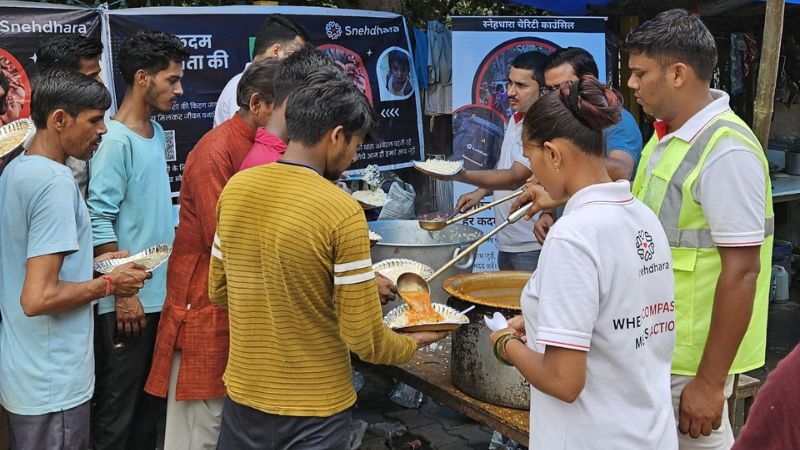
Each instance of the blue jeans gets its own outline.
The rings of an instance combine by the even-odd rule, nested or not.
[[[498,253],[498,264],[499,270],[509,270],[518,271],[533,272],[537,267],[540,254],[540,250],[533,251],[513,253],[500,251]]]

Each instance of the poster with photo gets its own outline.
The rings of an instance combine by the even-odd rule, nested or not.
[[[411,161],[423,158],[421,118],[418,88],[409,51],[410,45],[405,20],[397,14],[365,11],[303,7],[230,6],[224,7],[185,8],[162,7],[108,11],[108,46],[111,52],[109,71],[113,73],[113,88],[117,104],[121,102],[125,87],[114,59],[123,41],[143,28],[173,33],[181,39],[191,55],[184,67],[183,96],[171,111],[159,112],[153,116],[167,132],[170,144],[168,151],[169,174],[176,203],[186,157],[196,143],[212,126],[212,119],[219,94],[230,78],[242,72],[251,58],[254,38],[268,13],[284,14],[307,30],[313,44],[339,64],[370,100],[379,119],[378,138],[365,141],[358,150],[357,160],[348,172],[357,174],[370,164],[376,164],[387,170],[411,166]],[[393,71],[389,59],[395,62]]]
[[[70,34],[99,37],[101,32],[101,16],[97,10],[66,6],[43,5],[38,3],[0,2],[0,68],[10,83],[6,101],[6,113],[0,116],[0,126],[18,119],[30,117],[30,99],[33,85],[40,75],[36,64],[36,51],[41,40],[56,34]]]
[[[380,97],[382,101],[403,100],[407,99],[412,96],[415,92],[417,84],[414,73],[412,70],[412,57],[408,51],[398,47],[390,47],[384,51],[378,59],[377,76],[380,83]]]
[[[594,55],[601,75],[605,74],[605,18],[586,17],[578,18],[556,17],[453,17],[453,67],[459,69],[453,71],[453,124],[454,138],[453,147],[454,159],[463,159],[468,170],[493,169],[499,158],[506,127],[513,113],[507,94],[508,72],[515,57],[525,52],[534,51],[547,55],[562,47],[582,47]],[[473,270],[477,272],[497,270],[497,251],[493,238],[479,248]],[[494,213],[489,209],[465,220],[466,224],[474,226],[485,233],[497,226]],[[454,181],[454,203],[462,195],[473,191],[476,187]],[[478,206],[491,202],[493,198],[489,195]]]

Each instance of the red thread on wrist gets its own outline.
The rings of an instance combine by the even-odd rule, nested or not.
[[[111,275],[103,275],[102,278],[105,282],[105,287],[106,285],[104,296],[105,297],[110,296],[113,291],[113,279],[109,276]]]

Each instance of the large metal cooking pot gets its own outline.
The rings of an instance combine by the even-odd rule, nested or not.
[[[425,264],[436,270],[484,235],[479,229],[461,224],[453,224],[440,231],[431,232],[421,229],[417,220],[388,220],[369,222],[369,229],[379,234],[382,238],[372,249],[372,258],[374,263],[391,258],[405,258]],[[460,260],[431,283],[431,298],[433,302],[446,303],[448,296],[442,289],[443,280],[463,272],[471,272],[475,257],[475,250]],[[385,312],[397,305],[390,303],[383,311]]]
[[[484,324],[483,315],[493,316],[494,312],[501,312],[507,319],[521,314],[520,295],[532,273],[503,271],[461,274],[444,281],[444,289],[453,296],[447,303],[459,311],[473,305],[477,306],[467,314],[471,323],[462,326],[452,335],[451,373],[453,385],[474,398],[493,404],[519,409],[529,410],[530,396],[530,385],[516,368],[503,365],[496,359],[489,344],[489,336],[493,332]]]

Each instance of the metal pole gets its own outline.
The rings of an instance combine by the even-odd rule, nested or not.
[[[759,74],[754,111],[753,130],[766,153],[770,128],[774,106],[774,97],[779,60],[784,19],[784,0],[767,0],[761,55],[759,66]]]

